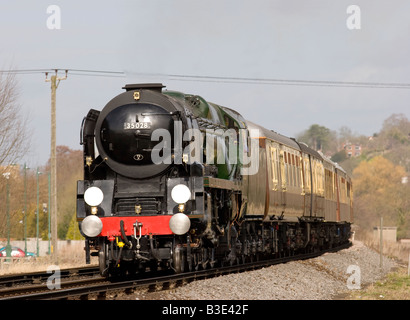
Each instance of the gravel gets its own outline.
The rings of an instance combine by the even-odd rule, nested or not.
[[[383,259],[383,268],[380,270],[380,255],[360,242],[354,241],[353,246],[335,253],[327,253],[317,258],[276,265],[258,270],[221,276],[209,279],[195,281],[167,291],[148,292],[143,290],[137,291],[127,297],[117,297],[117,299],[158,300],[296,300],[317,300],[342,299],[350,290],[359,289],[383,277],[397,265],[394,261],[385,257]]]

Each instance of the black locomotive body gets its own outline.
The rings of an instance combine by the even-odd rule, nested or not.
[[[86,260],[90,262],[90,255],[98,255],[101,275],[107,276],[118,273],[132,273],[159,266],[180,272],[227,263],[231,264],[335,246],[348,241],[353,217],[351,180],[343,169],[305,145],[246,121],[241,115],[233,110],[208,102],[198,96],[163,90],[162,84],[138,84],[125,86],[126,91],[112,99],[101,111],[91,109],[84,119],[81,130],[81,143],[84,149],[84,179],[77,183],[77,217],[81,231],[86,239]]]

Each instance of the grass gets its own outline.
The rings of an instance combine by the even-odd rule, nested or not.
[[[384,242],[383,247],[383,254],[401,263],[401,267],[390,273],[384,278],[359,290],[354,290],[350,292],[346,299],[355,300],[410,300],[410,277],[407,275],[408,271],[407,267],[409,260],[410,248],[408,244],[404,244],[397,242]],[[368,233],[362,232],[358,237],[367,246],[379,251],[379,242],[372,233]]]
[[[396,271],[388,274],[386,278],[378,281],[361,290],[355,290],[350,293],[347,299],[352,300],[410,300],[410,278],[407,274],[407,267],[402,267]]]

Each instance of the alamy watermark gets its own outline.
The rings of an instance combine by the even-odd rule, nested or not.
[[[50,265],[47,269],[47,273],[50,274],[51,272],[51,276],[48,277],[47,282],[47,288],[50,290],[61,289],[61,274],[59,266],[54,265]]]
[[[253,129],[249,130],[245,129],[206,129],[205,132],[195,128],[186,130],[183,134],[181,121],[174,121],[174,127],[173,140],[170,132],[165,129],[157,129],[152,132],[151,141],[160,141],[151,151],[151,159],[154,164],[180,164],[184,163],[191,164],[195,162],[201,163],[212,164],[241,165],[241,175],[252,175],[257,173],[259,168],[259,129]],[[189,142],[189,144],[183,148],[183,142]],[[173,141],[173,155],[171,147]]]
[[[351,290],[357,290],[361,289],[361,271],[359,266],[357,265],[349,265],[347,269],[346,273],[350,275],[347,280],[346,283],[348,289]]]
[[[349,15],[346,21],[346,25],[349,30],[360,30],[361,28],[361,10],[359,6],[357,5],[349,5],[347,8],[346,13],[349,14]]]
[[[46,21],[46,25],[49,30],[53,30],[57,29],[57,30],[61,29],[61,8],[57,5],[49,5],[46,11],[49,15]]]
[[[60,6],[56,5],[49,5],[46,10],[48,16],[46,21],[46,25],[49,30],[57,30],[61,29],[61,10]],[[346,25],[349,30],[361,30],[361,8],[357,5],[349,5],[346,10],[346,12],[349,16],[346,20]]]

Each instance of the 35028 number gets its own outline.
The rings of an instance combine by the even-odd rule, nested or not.
[[[151,127],[151,123],[149,122],[124,122],[124,128],[125,130],[130,129],[150,129]]]

